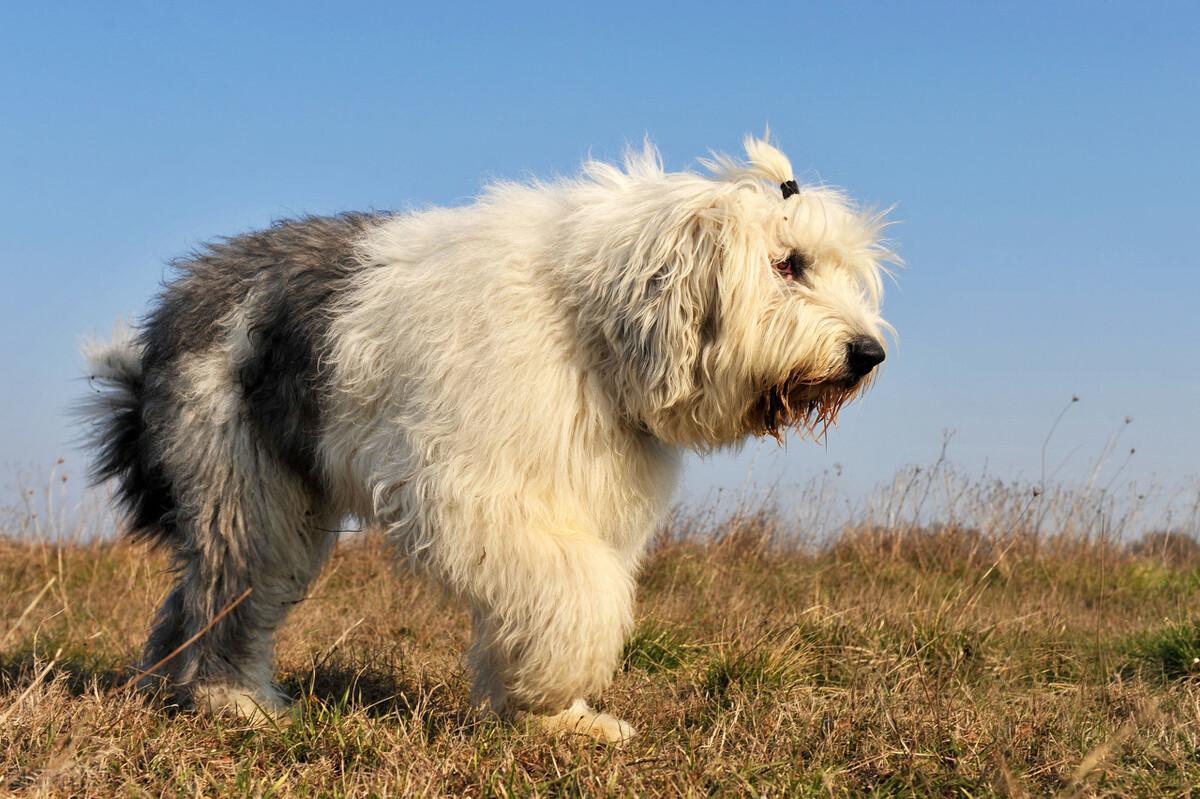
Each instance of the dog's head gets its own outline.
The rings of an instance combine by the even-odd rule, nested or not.
[[[885,355],[885,333],[892,329],[880,316],[882,276],[893,257],[881,241],[882,215],[861,211],[838,191],[822,186],[797,186],[787,157],[763,140],[747,139],[745,163],[719,156],[705,164],[712,174],[664,173],[652,147],[626,159],[625,170],[604,164],[588,164],[589,180],[578,185],[582,200],[566,227],[566,282],[579,310],[581,336],[599,353],[623,414],[661,440],[703,449],[737,441],[749,435],[781,436],[788,427],[821,435],[841,407],[868,387]]]

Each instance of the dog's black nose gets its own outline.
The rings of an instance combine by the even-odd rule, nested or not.
[[[867,337],[861,337],[850,342],[847,346],[847,369],[851,376],[856,379],[863,377],[879,364],[885,360],[886,354],[881,344],[873,338]]]

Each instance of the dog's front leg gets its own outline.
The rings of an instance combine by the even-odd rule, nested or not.
[[[558,713],[549,715],[529,715],[537,724],[547,731],[554,733],[562,732],[587,735],[606,742],[617,744],[623,743],[634,736],[635,730],[630,724],[611,715],[597,711],[590,707],[583,698],[574,701],[570,707]]]
[[[633,736],[633,726],[610,715],[594,711],[584,699],[599,694],[611,682],[632,617],[634,581],[626,561],[604,541],[586,535],[526,534],[500,538],[472,574],[470,595],[473,607],[474,638],[469,658],[475,674],[474,698],[511,720],[532,720],[549,731],[584,734],[616,744]]]

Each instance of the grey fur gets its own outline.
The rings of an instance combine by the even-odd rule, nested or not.
[[[270,683],[273,634],[292,604],[299,601],[329,552],[337,519],[321,511],[325,480],[314,450],[320,434],[326,389],[320,365],[327,346],[330,305],[348,288],[360,266],[354,256],[354,242],[382,217],[360,214],[279,222],[266,230],[222,240],[173,265],[178,272],[140,329],[135,355],[125,367],[100,376],[110,390],[91,404],[99,425],[91,436],[101,446],[94,477],[115,478],[135,534],[171,548],[179,579],[157,614],[144,654],[146,667],[158,662],[204,626],[249,588],[251,595],[158,673],[189,695],[206,685],[252,689]],[[255,696],[255,701],[271,703],[272,697]]]
[[[181,357],[211,347],[220,331],[220,322],[236,309],[244,316],[250,340],[249,356],[240,365],[240,378],[250,418],[286,465],[310,480],[320,481],[312,451],[320,425],[322,389],[319,366],[328,326],[327,309],[359,267],[352,252],[352,242],[381,218],[370,214],[347,214],[334,217],[315,217],[277,222],[270,229],[217,241],[190,258],[172,262],[181,275],[167,286],[144,328],[145,368],[148,375],[160,368],[169,370]]]

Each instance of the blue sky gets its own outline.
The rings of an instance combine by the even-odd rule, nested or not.
[[[1200,6],[1195,3],[925,3],[557,4],[521,5],[228,3],[7,4],[0,14],[0,343],[7,381],[0,395],[0,463],[38,475],[59,455],[78,465],[64,409],[80,391],[78,339],[108,331],[115,317],[138,318],[164,275],[163,263],[209,237],[245,230],[294,214],[465,202],[489,178],[571,172],[585,156],[617,157],[625,143],[650,135],[672,168],[686,168],[710,149],[736,151],[742,136],[769,126],[804,178],[840,184],[869,205],[895,206],[893,236],[906,264],[884,305],[901,338],[877,387],[820,446],[765,444],[692,465],[684,489],[692,498],[758,481],[796,483],[839,464],[852,491],[864,491],[905,465],[933,461],[946,428],[957,431],[949,456],[966,471],[1036,479],[1045,432],[1071,394],[1082,397],[1055,434],[1050,453],[1066,481],[1082,479],[1111,433],[1133,416],[1119,446],[1136,448],[1120,479],[1173,486],[1200,472],[1200,358],[1195,351],[1200,272],[1195,241],[1200,209]]]

